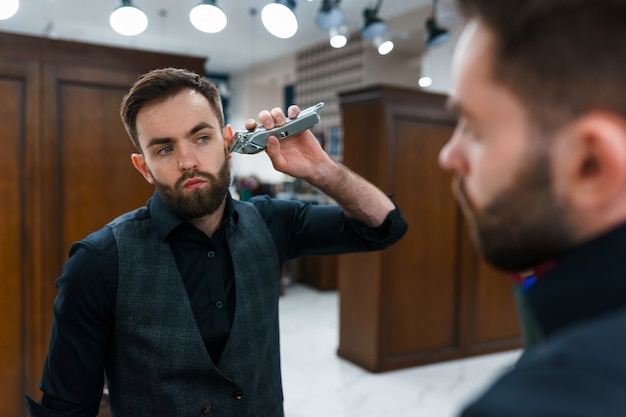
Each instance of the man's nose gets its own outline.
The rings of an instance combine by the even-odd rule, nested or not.
[[[469,167],[464,155],[462,147],[462,135],[459,129],[457,128],[449,140],[440,151],[438,160],[440,167],[446,170],[458,172],[462,177],[468,174]]]
[[[186,171],[194,169],[198,167],[198,160],[196,155],[194,151],[188,146],[179,146],[179,169],[182,171]]]

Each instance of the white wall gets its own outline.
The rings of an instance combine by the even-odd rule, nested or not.
[[[368,43],[365,50],[365,59],[366,65],[364,73],[364,85],[385,85],[418,87],[418,80],[420,76],[420,57],[401,53],[394,53],[395,51],[385,56],[379,55],[376,49]]]
[[[230,120],[234,131],[242,130],[247,119],[257,117],[259,111],[283,105],[284,86],[294,83],[296,60],[294,54],[278,60],[255,67],[245,72],[232,75],[230,82],[231,95],[230,108]],[[371,56],[366,60],[366,81],[370,83],[417,86],[417,80],[420,75],[432,77],[433,84],[424,90],[445,94],[449,92],[450,78],[450,64],[455,44],[462,29],[462,23],[446,25],[452,36],[450,41],[436,48],[423,52],[421,56],[410,57],[391,54],[385,57]],[[256,155],[246,155],[234,154],[231,163],[233,175],[240,176],[254,174],[265,182],[274,183],[286,181],[291,179],[273,168],[266,154],[263,152]],[[376,54],[375,49],[371,48],[368,54]]]

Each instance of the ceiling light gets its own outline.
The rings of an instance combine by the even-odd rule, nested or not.
[[[381,19],[377,15],[383,0],[378,0],[378,1],[374,9],[365,9],[363,14],[365,21],[364,25],[361,32],[364,39],[373,39],[380,36],[384,35],[387,31],[387,24]]]
[[[379,54],[382,55],[386,55],[390,53],[393,49],[394,47],[394,43],[390,40],[385,37],[381,36],[380,37],[376,37],[373,41],[374,46],[376,47]]]
[[[227,22],[227,18],[225,14],[216,4],[216,0],[203,0],[200,4],[196,5],[189,13],[189,18],[194,27],[199,30],[206,33],[217,33],[223,30],[226,26]]]
[[[344,14],[342,10],[338,7],[340,0],[323,0],[321,7],[317,13],[316,18],[316,23],[319,28],[327,30],[338,27],[344,23]]]
[[[4,0],[0,2],[0,20],[5,20],[10,18],[15,15],[19,8],[19,0]]]
[[[431,78],[427,76],[422,76],[424,77],[419,78],[418,83],[419,86],[423,88],[424,88],[428,87],[432,85],[432,80]]]
[[[273,3],[269,3],[262,9],[261,18],[264,26],[274,36],[285,39],[290,38],[297,32],[298,26],[298,22],[294,12],[295,6],[295,0],[277,0]]]
[[[330,45],[334,48],[341,48],[346,45],[348,40],[347,35],[347,30],[345,26],[340,26],[342,27],[337,27],[329,29]]]
[[[144,12],[132,5],[130,0],[122,0],[121,5],[111,13],[109,21],[112,28],[118,33],[127,36],[134,36],[140,34],[147,28],[148,20]]]
[[[437,0],[433,0],[433,10],[432,15],[426,22],[426,31],[427,29],[425,40],[426,45],[431,48],[436,47],[443,44],[450,38],[450,34],[448,30],[439,26],[435,18],[435,13],[437,9]]]
[[[391,40],[387,40],[380,44],[377,49],[379,54],[382,55],[386,55],[390,53],[393,49],[394,48],[394,44]]]
[[[428,47],[436,47],[446,42],[450,37],[449,31],[439,26],[434,18],[429,18],[426,23],[427,32],[425,42]]]

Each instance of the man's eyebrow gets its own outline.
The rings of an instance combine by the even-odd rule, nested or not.
[[[473,110],[471,110],[463,103],[449,96],[446,102],[446,107],[448,111],[451,115],[457,119],[461,119],[462,118],[470,120],[476,120],[476,115]]]
[[[162,138],[154,138],[149,140],[147,144],[146,148],[149,148],[155,146],[163,145],[165,144],[169,144],[173,142],[173,139],[168,137],[164,137]]]
[[[189,130],[187,136],[191,136],[201,130],[205,129],[216,130],[213,126],[208,123],[204,122],[201,122]]]
[[[160,145],[169,144],[174,142],[173,138],[169,137],[163,137],[161,138],[153,138],[148,141],[147,148]],[[214,130],[215,129],[211,124],[204,122],[199,123],[188,131],[187,136],[191,136],[201,130],[206,129]]]

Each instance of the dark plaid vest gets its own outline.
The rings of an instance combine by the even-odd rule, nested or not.
[[[117,292],[114,348],[106,366],[112,416],[118,417],[153,416],[165,417],[212,416],[235,417],[283,417],[278,325],[278,306],[281,267],[270,232],[255,207],[248,203],[234,201],[239,221],[230,220],[226,233],[234,265],[236,296],[236,311],[230,336],[218,365],[213,364],[201,338],[183,282],[167,243],[162,241],[154,230],[147,210],[142,208],[118,218],[110,224],[116,240],[119,254],[119,282]]]

